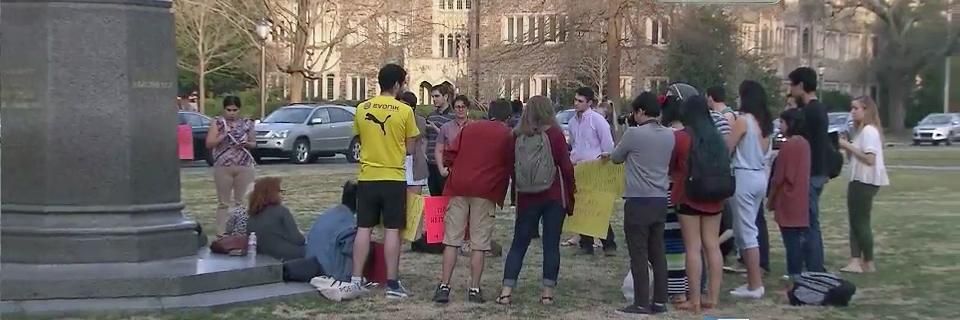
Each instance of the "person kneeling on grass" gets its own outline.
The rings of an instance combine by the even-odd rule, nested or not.
[[[435,292],[433,301],[440,303],[449,303],[451,289],[449,285],[456,264],[458,248],[464,245],[465,230],[469,225],[471,256],[471,285],[468,291],[468,302],[483,303],[484,299],[480,287],[480,282],[484,266],[485,253],[491,249],[491,237],[495,225],[494,214],[498,205],[502,207],[513,166],[514,157],[513,140],[510,128],[505,123],[510,116],[510,103],[503,99],[492,102],[489,112],[490,120],[478,121],[464,127],[458,136],[444,151],[444,166],[450,168],[443,194],[450,198],[445,217],[444,253],[441,280]]]

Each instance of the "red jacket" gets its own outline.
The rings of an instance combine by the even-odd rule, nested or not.
[[[484,198],[502,206],[511,174],[514,167],[514,140],[510,129],[505,123],[496,121],[478,121],[465,126],[451,143],[444,149],[444,165],[448,166],[450,171],[444,186],[443,196],[455,196]]]
[[[685,205],[691,208],[702,212],[711,213],[721,213],[724,201],[708,202],[700,202],[687,198],[685,191],[685,185],[689,175],[689,166],[688,161],[691,148],[691,135],[685,130],[674,131],[676,140],[670,163],[670,175],[672,183],[671,196],[672,202],[676,205]]]
[[[518,193],[517,198],[518,212],[523,210],[526,206],[549,200],[553,200],[562,202],[568,214],[572,214],[574,206],[574,197],[575,189],[574,170],[569,153],[569,147],[561,129],[557,127],[551,127],[546,131],[551,147],[552,155],[555,163],[560,169],[554,180],[553,185],[547,190],[537,193]],[[564,186],[561,189],[561,180]],[[561,193],[562,189],[566,194]]]
[[[797,134],[782,144],[777,156],[768,190],[769,192],[768,207],[775,211],[775,219],[780,227],[809,227],[809,221],[808,213],[809,207],[808,196],[809,188],[811,153],[810,146],[806,139]]]

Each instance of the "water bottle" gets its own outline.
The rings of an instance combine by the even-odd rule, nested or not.
[[[257,253],[257,237],[255,232],[253,232],[249,235],[248,240],[248,254],[253,257],[255,257]]]

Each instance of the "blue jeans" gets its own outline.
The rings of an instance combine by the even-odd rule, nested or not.
[[[518,210],[515,222],[514,235],[510,249],[505,260],[503,286],[512,288],[516,286],[518,277],[521,271],[523,260],[532,239],[532,231],[536,229],[536,225],[542,220],[543,225],[541,238],[543,249],[543,278],[542,283],[544,287],[556,287],[560,264],[560,256],[559,245],[562,228],[566,213],[561,203],[557,201],[550,200],[525,206],[524,210]]]
[[[819,220],[819,199],[823,191],[825,185],[829,179],[824,176],[815,176],[810,178],[809,199],[809,228],[807,236],[807,240],[803,244],[803,254],[806,271],[813,272],[825,272],[824,263],[824,250],[822,237]]]
[[[781,227],[780,230],[785,250],[787,274],[792,277],[798,275],[803,272],[804,259],[802,250],[804,245],[807,241],[808,231],[809,228],[797,227]]]

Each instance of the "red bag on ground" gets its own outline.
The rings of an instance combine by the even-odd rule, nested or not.
[[[387,272],[384,247],[383,243],[371,242],[370,249],[370,254],[368,257],[368,261],[364,268],[363,276],[368,280],[366,281],[375,282],[384,285],[387,280]]]

